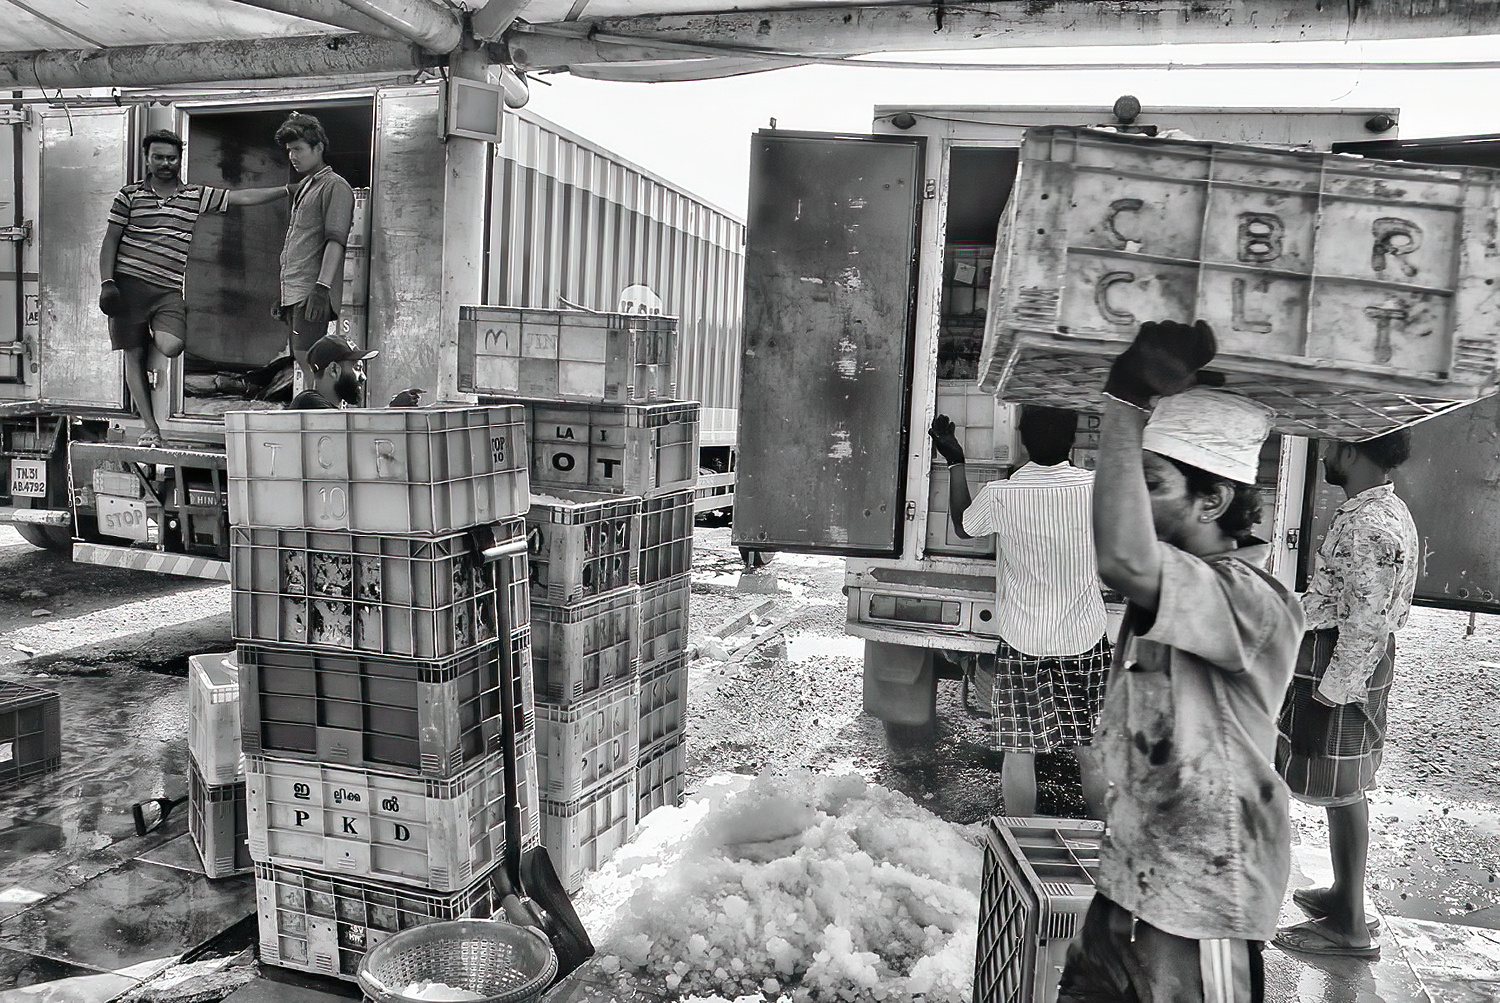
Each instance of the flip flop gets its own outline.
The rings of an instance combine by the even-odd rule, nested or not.
[[[1292,901],[1309,917],[1313,919],[1323,919],[1329,914],[1323,909],[1311,898],[1309,893],[1317,889],[1307,888],[1292,890]],[[1372,936],[1377,935],[1381,927],[1381,921],[1379,917],[1372,917],[1367,920],[1367,928]]]
[[[1318,919],[1279,929],[1271,942],[1284,951],[1313,956],[1348,957],[1374,960],[1380,958],[1380,948],[1376,944],[1360,947],[1339,943],[1335,935]]]
[[[138,447],[155,448],[160,448],[166,445],[164,437],[158,433],[146,432],[140,436],[136,444]]]

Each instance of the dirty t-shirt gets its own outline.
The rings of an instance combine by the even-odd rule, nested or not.
[[[1101,849],[1098,891],[1142,920],[1170,934],[1195,939],[1271,940],[1291,866],[1287,789],[1273,766],[1277,716],[1292,675],[1302,635],[1303,614],[1295,597],[1272,586],[1250,563],[1263,563],[1268,548],[1253,546],[1202,560],[1161,542],[1161,595],[1156,613],[1128,607],[1102,713],[1100,738],[1109,788],[1107,803],[1109,830]]]

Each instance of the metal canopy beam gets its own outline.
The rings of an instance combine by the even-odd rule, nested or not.
[[[429,51],[446,55],[458,48],[463,36],[463,25],[457,12],[450,8],[440,7],[428,0],[339,0],[348,8],[372,19],[399,33]]]
[[[1500,34],[1500,0],[1349,0],[1348,4],[1321,0],[1072,0],[979,0],[952,7],[939,3],[850,6],[584,19],[513,28],[507,37],[512,54],[529,69],[561,69],[571,64],[640,59],[628,47],[598,44],[601,34],[645,48],[667,41],[723,47],[720,54],[851,55],[875,52],[1046,46],[1368,40]]]
[[[217,82],[415,71],[437,62],[413,44],[353,34],[336,34],[159,45],[125,46],[101,49],[0,53],[0,89],[164,86],[183,83]]]
[[[371,18],[352,10],[337,0],[234,0],[239,4],[302,18],[338,28],[393,40],[407,40],[400,33]]]

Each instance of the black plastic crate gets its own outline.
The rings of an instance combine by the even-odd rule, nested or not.
[[[0,680],[0,784],[12,782],[57,768],[61,762],[61,738],[60,699],[57,693],[19,682]]]

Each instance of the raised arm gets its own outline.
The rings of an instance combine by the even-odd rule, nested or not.
[[[972,503],[966,472],[964,451],[956,436],[954,423],[946,415],[938,414],[934,419],[929,431],[934,449],[948,462],[949,496],[949,513],[957,536],[968,540],[971,535],[964,530],[964,515]]]
[[[239,189],[229,191],[227,201],[228,206],[235,207],[260,205],[288,197],[289,190],[286,185],[270,187]]]
[[[1142,439],[1148,411],[1110,396],[1106,402],[1101,428],[1093,494],[1093,525],[1100,580],[1144,609],[1156,609],[1160,593],[1161,563],[1142,457]]]

